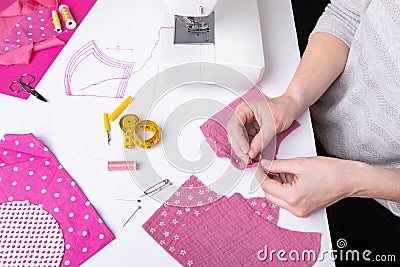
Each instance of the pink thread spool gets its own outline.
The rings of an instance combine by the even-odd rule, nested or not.
[[[108,171],[119,171],[132,170],[136,170],[136,161],[108,161]]]

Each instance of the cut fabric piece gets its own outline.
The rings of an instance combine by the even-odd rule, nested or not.
[[[20,19],[28,14],[37,10],[44,6],[34,0],[18,0],[13,3],[8,7],[0,12],[0,42],[2,43],[6,38],[9,32],[14,28],[16,24]]]
[[[51,38],[38,42],[34,43],[34,48],[33,50],[34,52],[39,51],[46,49],[53,48],[51,47],[61,46],[65,45],[65,42],[64,42],[59,39],[54,37],[55,38]]]
[[[0,45],[0,53],[9,52],[20,47],[28,44],[42,41],[59,35],[60,34],[54,31],[54,26],[52,22],[52,8],[42,8],[32,12],[27,15],[22,17],[8,33],[6,37]]]
[[[237,194],[230,198],[223,197],[204,186],[202,182],[194,176],[191,176],[189,180],[184,183],[149,219],[143,226],[146,232],[168,253],[184,266],[212,266],[208,264],[214,263],[217,266],[239,266],[246,263],[246,258],[241,258],[241,264],[235,265],[226,264],[222,261],[218,262],[218,257],[211,259],[207,257],[207,262],[202,262],[203,258],[198,255],[203,253],[198,251],[198,245],[193,251],[192,247],[199,243],[203,245],[213,241],[207,238],[203,239],[198,235],[194,236],[196,231],[195,228],[202,224],[219,226],[220,221],[213,219],[225,216],[224,210],[232,205],[238,205],[238,208],[234,208],[235,213],[239,218],[248,217],[244,222],[235,221],[237,229],[231,229],[224,234],[240,239],[243,244],[250,246],[254,235],[260,234],[264,239],[259,238],[257,239],[266,242],[251,255],[257,260],[257,251],[264,249],[264,245],[272,245],[287,248],[291,246],[292,242],[302,244],[303,240],[305,245],[300,247],[296,246],[292,248],[301,249],[305,249],[311,247],[318,257],[319,243],[319,233],[304,233],[287,230],[276,226],[279,216],[279,208],[261,197],[252,198],[247,200]],[[251,231],[250,226],[245,226],[249,219],[251,224],[256,223],[262,226],[257,228],[258,232]],[[186,199],[198,204],[198,206],[183,207],[178,205],[184,203],[188,203]],[[220,246],[230,246],[227,235],[226,239],[221,237]],[[243,229],[248,230],[248,234],[241,236],[235,234]],[[207,195],[208,202],[198,203],[199,199],[204,199],[203,195]],[[210,233],[204,236],[213,236],[213,227],[207,228]],[[304,262],[298,266],[309,266],[311,262]],[[265,263],[261,261],[251,261],[259,264],[265,267]],[[218,211],[209,216],[209,211]],[[218,254],[217,249],[213,252]],[[276,241],[281,240],[282,244]]]
[[[34,43],[30,43],[6,53],[0,53],[0,65],[7,66],[11,64],[29,64],[31,57],[33,52],[39,51],[51,48],[58,46],[62,46],[66,44],[57,38],[56,37],[48,39],[38,42]]]
[[[256,214],[260,216],[264,219],[276,225],[277,225],[279,217],[279,207],[272,203],[267,201],[265,198],[261,197],[252,197],[254,198],[246,199],[247,204],[254,210]]]
[[[32,204],[27,201],[14,201],[0,204],[0,261],[3,266],[15,267],[24,266],[38,267],[42,266],[55,267],[60,266],[64,253],[64,240],[62,231],[58,223],[53,216],[43,209],[41,204],[37,205]]]
[[[1,79],[0,80],[0,93],[24,99],[28,98],[30,94],[24,91],[17,94],[14,93],[9,90],[9,86],[10,82],[16,80],[21,74],[26,73],[32,74],[36,78],[32,86],[36,87],[47,70],[61,51],[64,46],[58,46],[32,53],[28,64],[21,64],[6,66],[0,66]],[[18,2],[0,13],[0,25],[7,25],[8,31],[13,28],[19,19],[12,16],[16,14],[25,15],[35,10],[37,10],[44,6],[33,0],[25,0]],[[63,0],[63,3],[69,6],[78,25],[82,22],[84,18],[96,1],[97,0],[88,0],[84,1],[76,0]],[[68,41],[75,31],[76,30],[69,30],[58,36],[61,41],[65,43]],[[6,38],[1,38],[1,32],[4,28],[0,26],[0,42]],[[7,15],[7,17],[1,17]]]
[[[29,64],[32,52],[34,51],[32,44],[47,40],[50,38],[54,38],[61,34],[54,31],[54,26],[52,20],[52,13],[53,8],[42,6],[39,2],[30,0],[26,1],[19,0],[21,1],[16,2],[7,9],[1,12],[0,17],[0,64],[3,65],[8,66],[16,64]],[[41,46],[41,49],[54,47],[60,45],[60,42],[56,43],[54,42],[46,42],[46,46]]]
[[[243,102],[247,101],[263,99],[267,98],[259,89],[253,88],[207,120],[200,128],[210,146],[219,158],[229,158],[234,166],[238,169],[250,168],[258,165],[258,162],[246,165],[233,151],[228,139],[227,125],[229,121],[234,114],[236,107]],[[285,137],[300,126],[300,122],[294,121],[290,127],[276,136],[276,142],[272,142],[264,151],[270,151],[275,159],[280,144]]]
[[[131,74],[134,66],[134,62],[127,62],[111,58],[101,51],[94,41],[92,40],[80,48],[71,58],[66,68],[64,82],[66,93],[70,96],[91,96],[108,97],[123,98]],[[89,88],[84,88],[87,86],[100,80],[106,80],[107,78],[111,79],[107,83],[101,84],[95,87]],[[88,76],[87,72],[80,74],[80,68],[85,69],[89,68],[92,69],[92,76]]]
[[[0,64],[6,66],[17,64],[28,64],[30,60],[32,53],[34,49],[34,45],[33,43],[29,43],[29,44],[23,46],[15,49],[12,51],[5,53],[0,53]]]
[[[188,224],[205,214],[210,208],[212,206],[216,204],[221,196],[209,189],[203,191],[206,192],[210,201],[198,206],[192,207],[177,206],[183,203],[188,203],[188,201],[196,203],[201,199],[203,194],[198,193],[198,188],[204,188],[204,184],[194,176],[191,176],[168,200],[168,201],[159,208],[145,223],[143,227],[148,234],[173,257],[183,266],[187,266],[187,262],[193,261],[195,255],[193,255],[190,249],[190,245],[182,236],[186,231]],[[191,193],[181,193],[191,191]]]
[[[50,7],[58,8],[58,7],[60,4],[60,0],[35,0],[45,6]]]
[[[225,197],[220,199],[217,204],[212,207],[207,214],[196,220],[187,226],[187,232],[186,241],[191,244],[191,252],[196,256],[193,262],[197,266],[262,266],[272,264],[275,266],[310,266],[317,260],[320,247],[320,234],[316,233],[308,233],[293,231],[281,228],[268,222],[256,215],[240,194],[236,193],[230,198]],[[270,250],[279,251],[284,251],[284,255],[269,254]],[[303,258],[305,250],[307,252],[307,256]],[[287,260],[279,260],[284,257]],[[261,250],[265,251],[260,253]]]
[[[65,251],[61,266],[79,266],[89,258],[113,240],[114,236],[99,216],[90,202],[51,152],[32,134],[24,135],[7,135],[0,141],[0,203],[16,201],[28,201],[35,205],[39,205],[53,216],[58,223],[64,235]]]

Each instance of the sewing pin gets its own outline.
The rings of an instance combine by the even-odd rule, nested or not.
[[[140,199],[134,200],[127,199],[123,199],[117,198],[119,199],[115,199],[119,201],[136,202],[141,203],[141,200]]]
[[[127,226],[126,225],[131,219],[138,211],[139,210],[141,209],[141,206],[138,206],[137,208],[128,219],[124,224],[123,227]]]

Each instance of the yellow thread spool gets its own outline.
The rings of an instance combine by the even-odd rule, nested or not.
[[[62,31],[62,27],[59,16],[58,15],[56,10],[53,10],[52,13],[52,21],[54,26],[54,30],[58,33],[61,33]]]
[[[73,16],[72,15],[70,10],[68,6],[64,4],[59,6],[59,11],[63,20],[65,24],[67,29],[75,29],[77,25],[77,24]]]

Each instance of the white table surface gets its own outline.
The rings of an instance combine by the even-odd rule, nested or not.
[[[123,228],[123,224],[135,208],[135,204],[115,200],[119,198],[132,199],[142,194],[129,172],[107,172],[106,167],[107,160],[123,160],[125,157],[122,145],[122,135],[116,122],[111,125],[112,145],[107,146],[102,119],[103,112],[110,112],[120,103],[122,99],[67,96],[64,90],[64,72],[67,62],[75,51],[90,40],[95,40],[100,49],[112,57],[122,57],[127,60],[136,62],[135,69],[142,65],[157,40],[157,31],[162,25],[162,0],[99,0],[36,88],[50,101],[46,104],[32,97],[25,101],[0,94],[0,134],[11,133],[34,133],[55,155],[91,201],[94,206],[116,237],[115,240],[86,262],[82,266],[178,266],[179,264],[156,243],[141,227],[160,205],[157,201],[146,200],[141,211],[137,213],[130,223]],[[276,96],[282,94],[287,86],[299,62],[299,55],[290,0],[259,0],[259,4],[266,68],[260,87],[268,96]],[[307,112],[298,119],[302,126],[282,142],[278,158],[316,155],[309,113]],[[278,225],[285,228],[304,231],[315,231],[321,233],[321,251],[330,249],[330,239],[325,210],[320,211],[305,219],[298,218],[281,209]],[[162,103],[156,110],[163,110],[158,114],[154,112],[154,120],[159,122],[163,120],[172,106],[195,98],[206,97],[217,99],[225,92],[205,86],[193,85],[191,89],[182,88],[179,99],[166,99],[167,105]],[[179,142],[182,155],[196,158],[198,153],[197,145],[203,140],[197,127],[203,122],[198,120],[188,125],[182,132],[182,136]],[[156,47],[153,57],[143,69],[131,78],[125,95],[134,95],[145,82],[157,73],[159,53]],[[167,178],[177,176],[176,185],[182,182],[190,176],[177,171],[160,160],[155,169]],[[249,184],[254,172],[250,170],[232,192],[240,192],[246,197],[251,196],[247,193]],[[133,52],[122,54],[105,48],[118,46],[133,48]],[[314,266],[333,266],[334,262],[325,257],[325,261],[318,261]],[[162,150],[159,146],[154,148],[153,156],[162,155]],[[223,104],[227,104],[235,98],[227,95],[226,99],[219,99]],[[215,160],[218,169],[218,164],[226,164],[227,160]],[[199,173],[199,178],[212,174],[213,168],[206,174]],[[262,196],[260,189],[253,196]],[[191,144],[184,143],[189,137]],[[122,27],[111,27],[117,23]]]

